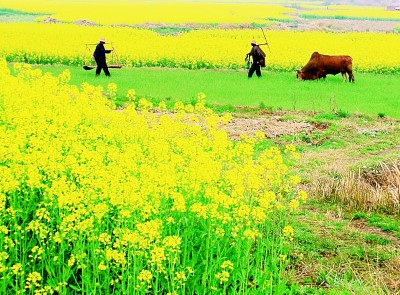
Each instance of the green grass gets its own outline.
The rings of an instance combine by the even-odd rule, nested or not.
[[[10,9],[0,8],[0,16],[18,15],[39,15],[37,14],[31,13],[20,11],[18,11]]]
[[[291,253],[292,264],[298,272],[294,276],[301,284],[297,294],[394,294],[390,288],[390,280],[400,278],[392,266],[396,266],[397,252],[396,254],[397,245],[394,234],[390,238],[373,226],[357,227],[357,218],[338,217],[338,213],[331,205],[325,208],[320,204],[313,203],[318,207],[312,206],[301,212],[296,219],[295,247]],[[359,215],[368,220],[374,215],[364,213]],[[394,224],[399,221],[394,218],[390,220]],[[380,285],[373,283],[379,277]],[[331,212],[328,216],[324,211]]]
[[[386,17],[388,18],[382,17],[368,17],[362,16],[359,17],[355,16],[335,15],[331,16],[325,15],[315,15],[304,13],[303,13],[299,15],[299,16],[305,19],[312,19],[310,20],[319,19],[326,19],[345,20],[364,20],[383,21],[396,21],[400,20],[400,17]]]
[[[37,17],[44,14],[29,13],[27,12],[19,11],[10,9],[0,8],[0,22],[34,22]]]
[[[118,84],[117,99],[122,104],[129,89],[135,89],[137,97],[154,98],[169,101],[179,101],[189,102],[201,92],[206,94],[207,102],[215,105],[234,106],[249,106],[258,107],[262,106],[270,110],[304,110],[317,112],[334,113],[341,117],[356,113],[361,113],[376,117],[383,113],[385,117],[400,118],[400,76],[379,74],[355,73],[356,83],[343,83],[340,75],[328,76],[327,80],[309,81],[296,81],[295,73],[283,72],[273,72],[263,71],[263,78],[254,77],[248,80],[246,71],[222,70],[194,70],[159,68],[133,68],[111,69],[111,78],[105,77],[103,72],[100,77],[95,77],[95,70],[85,71],[80,67],[72,66],[52,65],[54,66],[38,66],[44,71],[57,74],[68,68],[71,72],[71,84],[80,85],[83,81],[95,85],[102,85],[105,89],[107,84],[112,82]]]

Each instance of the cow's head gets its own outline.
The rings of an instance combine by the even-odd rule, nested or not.
[[[304,72],[303,70],[297,70],[296,72],[296,76],[297,80],[313,80],[318,79],[318,78],[317,74],[308,72],[309,71]]]
[[[303,74],[302,70],[298,69],[297,71],[296,69],[296,78],[299,80],[303,80],[304,78],[304,72]]]

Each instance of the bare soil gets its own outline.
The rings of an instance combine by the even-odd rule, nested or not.
[[[280,116],[274,116],[269,118],[264,117],[250,118],[233,118],[227,125],[223,127],[232,139],[239,139],[241,134],[244,134],[250,137],[252,137],[255,131],[260,131],[264,132],[266,138],[276,138],[284,135],[304,133],[312,131],[315,127],[311,123],[298,121],[283,121]]]
[[[293,21],[289,22],[278,22],[266,25],[266,28],[270,30],[282,30],[305,31],[320,31],[340,33],[341,32],[384,32],[388,33],[397,31],[394,29],[399,23],[398,21],[378,20],[359,20],[337,19],[305,19],[297,16],[298,10],[292,15]],[[214,25],[206,24],[198,24],[188,23],[176,24],[154,23],[144,23],[135,25],[123,24],[115,24],[112,26],[135,27],[156,30],[167,28],[173,29],[167,33],[175,35],[187,30],[214,28]],[[254,26],[250,23],[242,23],[240,24],[219,24],[215,27],[221,29],[250,29]],[[88,26],[96,26],[99,25],[89,20],[77,20],[73,24]],[[51,17],[48,17],[42,20],[42,23],[62,23],[62,21]],[[0,21],[6,21],[6,19],[0,17]]]

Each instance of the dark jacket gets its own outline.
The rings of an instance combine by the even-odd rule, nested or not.
[[[253,45],[253,46],[249,54],[251,57],[252,55],[253,63],[258,63],[261,67],[265,67],[265,59],[266,55],[262,49],[257,45]]]
[[[100,42],[96,47],[95,52],[94,50],[93,57],[94,57],[96,61],[103,62],[107,61],[106,60],[106,53],[110,53],[112,51],[110,50],[105,50],[104,45],[104,44]]]

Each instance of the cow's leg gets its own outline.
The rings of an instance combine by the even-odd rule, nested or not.
[[[349,79],[349,81],[354,83],[354,74],[353,76],[352,71],[348,71]]]
[[[343,80],[343,82],[346,82],[347,79],[346,72],[341,72]]]
[[[349,76],[349,81],[354,83],[354,76],[352,72],[352,64],[350,64],[346,69],[346,71]]]

